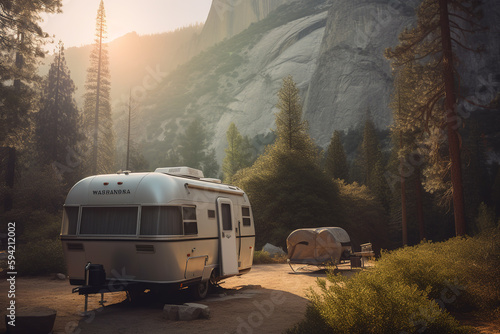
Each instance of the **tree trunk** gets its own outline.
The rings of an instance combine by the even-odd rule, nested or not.
[[[102,18],[102,12],[101,15],[101,20],[99,33],[100,33],[99,40],[99,44],[98,67],[97,77],[96,100],[95,114],[94,135],[93,152],[92,171],[93,175],[97,174],[98,168],[98,151],[99,123],[100,101],[100,94],[101,74],[102,52],[103,27]]]
[[[403,246],[406,246],[408,243],[407,222],[406,201],[406,200],[405,177],[404,177],[402,172],[404,159],[401,159],[400,173],[401,177],[401,196],[402,218],[402,236]],[[402,141],[402,135],[400,131],[400,147],[402,147],[403,146]]]
[[[16,157],[16,149],[13,147],[4,147],[1,149],[5,155],[6,164],[5,173],[5,183],[9,190],[6,193],[4,197],[4,202],[3,204],[5,212],[12,210],[13,206],[13,201],[12,190],[14,186],[15,173]]]
[[[463,235],[466,233],[466,227],[464,209],[464,203],[461,166],[460,147],[460,143],[457,131],[460,123],[456,110],[456,101],[453,68],[453,58],[450,31],[448,8],[448,0],[439,0],[440,12],[440,19],[443,53],[443,74],[445,86],[445,90],[446,98],[445,102],[446,122],[450,157],[451,161],[451,180],[453,189],[453,201],[456,236]]]
[[[426,237],[425,226],[424,222],[423,207],[422,191],[421,178],[421,172],[420,168],[416,168],[415,191],[416,195],[417,215],[417,220],[419,228],[419,234],[420,240],[424,240]]]

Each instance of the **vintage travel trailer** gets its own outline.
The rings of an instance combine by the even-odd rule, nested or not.
[[[239,188],[221,183],[215,179],[205,179],[201,171],[186,167],[157,168],[155,172],[143,173],[122,172],[115,174],[91,176],[80,181],[69,191],[64,206],[61,237],[71,285],[100,285],[132,291],[170,287],[182,288],[188,287],[200,298],[205,297],[210,282],[215,283],[224,278],[245,273],[251,269],[254,250],[255,232],[250,202],[246,194]],[[96,280],[88,269],[95,270],[101,268],[102,280]]]

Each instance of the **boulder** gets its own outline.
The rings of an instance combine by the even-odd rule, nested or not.
[[[201,317],[203,318],[207,318],[207,320],[210,316],[210,310],[209,306],[197,303],[185,303],[184,305],[186,306],[200,308],[201,310]]]
[[[184,321],[189,321],[198,319],[201,315],[201,309],[198,307],[193,307],[184,305],[180,305],[178,310],[179,318],[179,320]]]
[[[164,317],[169,320],[173,320],[175,321],[179,320],[179,305],[173,305],[165,304],[163,309]]]
[[[55,276],[56,279],[59,280],[64,280],[66,279],[66,275],[65,275],[61,273],[57,273]]]
[[[273,245],[269,243],[266,243],[262,249],[262,250],[267,252],[269,253],[271,257],[277,256],[284,255],[286,254],[281,247],[278,247]]]

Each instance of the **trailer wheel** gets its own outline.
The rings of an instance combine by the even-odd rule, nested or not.
[[[190,286],[191,293],[194,298],[197,299],[203,299],[207,296],[209,288],[209,280],[206,280],[208,281],[198,283]]]

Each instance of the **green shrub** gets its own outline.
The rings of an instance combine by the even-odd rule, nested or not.
[[[500,234],[497,228],[474,238],[466,237],[453,238],[445,242],[433,243],[425,242],[413,247],[406,247],[390,252],[383,253],[374,270],[380,275],[386,276],[409,285],[416,284],[420,290],[428,291],[429,298],[437,300],[441,305],[449,310],[463,310],[492,308],[500,305],[500,283],[498,279],[500,275]]]
[[[362,272],[351,278],[346,278],[340,275],[328,274],[328,282],[322,279],[317,282],[322,291],[318,293],[311,291],[309,296],[312,302],[311,308],[306,315],[306,320],[287,332],[290,333],[422,333],[468,333],[469,329],[461,326],[449,313],[442,311],[436,302],[427,298],[426,292],[421,290],[415,285],[409,285],[382,275],[370,270]]]
[[[308,304],[306,309],[305,318],[306,320],[300,322],[293,327],[285,331],[285,334],[328,334],[332,333],[331,329],[326,323],[322,317],[318,309],[311,304]]]
[[[20,275],[36,275],[54,273],[65,273],[66,269],[65,264],[61,241],[58,239],[46,239],[23,244],[19,244],[16,248],[16,264]]]
[[[269,252],[265,251],[256,251],[254,252],[253,263],[256,264],[260,264],[281,263],[286,263],[286,255],[279,255],[271,256]]]

